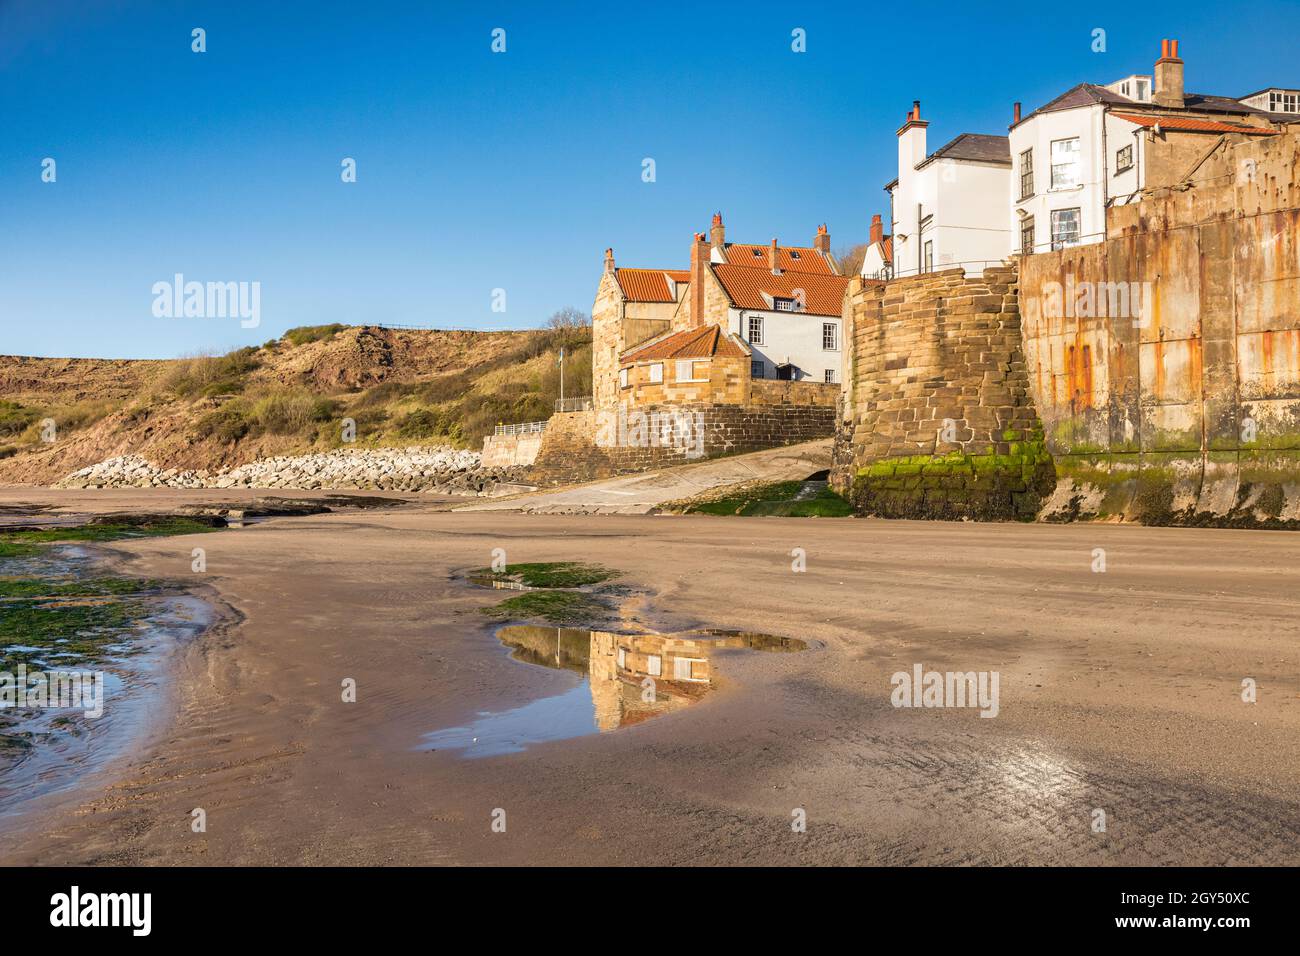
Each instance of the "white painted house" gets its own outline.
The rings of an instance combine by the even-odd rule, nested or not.
[[[891,200],[893,276],[898,277],[962,266],[968,274],[979,275],[984,268],[1003,263],[1011,250],[1011,232],[1005,216],[1011,197],[1011,162],[1007,136],[963,133],[933,153],[927,153],[926,132],[929,123],[921,118],[919,101],[915,101],[898,133],[898,178],[885,187]]]
[[[868,245],[864,255],[861,275],[866,279],[886,280],[892,277],[893,267],[892,236],[884,235],[881,214],[876,214],[872,217]]]
[[[1144,187],[1176,183],[1221,137],[1273,135],[1277,123],[1289,120],[1255,105],[1259,103],[1297,107],[1297,101],[1286,99],[1287,90],[1265,90],[1242,99],[1185,92],[1177,41],[1165,40],[1153,74],[1133,74],[1104,86],[1080,83],[1022,119],[1017,104],[1009,138],[1014,169],[1008,223],[1013,236],[1013,251],[1026,254],[1103,240],[1106,232],[1106,209],[1135,201]]]
[[[717,315],[716,322],[737,336],[751,349],[751,378],[760,379],[810,380],[826,383],[842,382],[843,331],[842,326],[843,297],[849,280],[837,273],[829,251],[829,237],[822,226],[812,250],[778,246],[776,239],[767,247],[725,246],[725,261],[712,262],[710,272],[723,296],[713,301],[725,306],[725,316]]]

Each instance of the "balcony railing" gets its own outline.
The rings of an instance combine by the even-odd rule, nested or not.
[[[557,399],[555,403],[555,412],[576,412],[589,410],[593,407],[592,402],[592,396],[583,396],[581,397]]]
[[[547,422],[543,421],[496,425],[494,434],[498,436],[507,436],[540,433],[545,430]]]

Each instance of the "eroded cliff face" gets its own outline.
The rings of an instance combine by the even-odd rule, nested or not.
[[[0,356],[0,484],[52,484],[79,469],[119,456],[140,456],[159,468],[215,471],[274,456],[326,449],[324,434],[337,435],[342,417],[356,418],[363,446],[368,428],[394,431],[403,414],[443,399],[460,397],[478,388],[504,394],[512,374],[527,379],[555,364],[543,345],[528,359],[527,335],[541,333],[396,330],[374,327],[332,327],[318,339],[296,343],[285,338],[243,351],[211,374],[185,368],[210,360],[147,361]],[[222,425],[237,406],[246,409],[287,396],[317,418],[301,429],[239,431]],[[41,431],[44,422],[53,422],[52,442]],[[410,445],[411,437],[395,437],[391,444]],[[504,367],[519,356],[525,363]]]
[[[1225,142],[1176,189],[1163,189],[1135,204],[1110,210],[1106,242],[1024,258],[1020,278],[1023,343],[1031,389],[1060,479],[1042,514],[1043,519],[1116,518],[1159,524],[1300,528],[1300,187],[1300,137],[1295,134],[1237,143]]]

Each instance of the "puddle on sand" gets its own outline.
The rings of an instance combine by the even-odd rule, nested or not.
[[[527,625],[508,625],[497,630],[496,636],[509,650],[513,660],[574,673],[577,684],[561,694],[537,699],[506,711],[477,713],[471,723],[426,734],[420,749],[461,751],[464,757],[484,757],[520,752],[534,744],[612,731],[681,709],[702,698],[714,687],[717,678],[711,656],[718,649],[747,649],[778,653],[804,650],[807,645],[801,640],[745,632],[714,629],[670,634],[632,634]]]

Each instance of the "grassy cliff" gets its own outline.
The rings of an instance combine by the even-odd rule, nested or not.
[[[266,456],[342,447],[348,422],[355,424],[355,448],[434,443],[476,448],[497,423],[546,419],[559,395],[559,348],[565,348],[565,393],[570,396],[591,394],[590,329],[579,328],[497,332],[425,331],[332,325],[294,328],[280,338],[223,355],[205,355],[169,361],[90,360],[0,357],[0,483],[46,483],[116,454],[139,454],[164,467],[213,468],[240,464]]]

